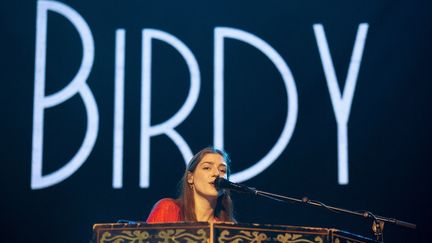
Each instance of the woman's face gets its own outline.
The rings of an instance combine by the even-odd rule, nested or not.
[[[220,154],[216,153],[207,153],[201,160],[198,164],[194,171],[188,174],[188,183],[193,185],[194,189],[194,193],[206,198],[213,199],[218,197],[219,193],[214,184],[214,180],[218,177],[226,178],[227,168],[226,163],[224,159]]]

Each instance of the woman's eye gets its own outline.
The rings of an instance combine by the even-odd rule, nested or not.
[[[204,170],[209,170],[211,168],[209,167],[203,167]]]

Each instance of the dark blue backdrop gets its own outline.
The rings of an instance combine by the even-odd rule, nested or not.
[[[213,142],[214,30],[221,26],[239,29],[254,34],[272,46],[289,66],[295,81],[298,97],[298,115],[290,141],[273,163],[261,173],[243,183],[262,190],[297,197],[306,196],[332,205],[353,209],[367,209],[379,215],[395,218],[419,224],[416,231],[387,224],[384,231],[386,242],[426,242],[431,229],[429,220],[432,215],[430,195],[431,189],[429,150],[431,146],[431,91],[430,65],[432,32],[431,3],[427,1],[283,1],[242,2],[222,1],[210,2],[110,1],[66,1],[62,2],[79,13],[89,26],[94,40],[94,62],[86,82],[93,94],[99,115],[97,138],[89,156],[78,170],[60,183],[37,190],[31,188],[34,105],[37,1],[5,1],[0,11],[1,34],[1,140],[0,167],[2,224],[0,240],[4,242],[86,242],[90,239],[92,223],[114,222],[120,219],[145,220],[153,204],[162,197],[175,197],[177,183],[184,171],[184,160],[178,148],[168,136],[161,135],[150,138],[150,187],[139,187],[141,114],[142,30],[148,28],[162,30],[180,39],[193,53],[199,65],[201,84],[198,100],[190,114],[176,129],[194,153]],[[287,95],[281,76],[271,61],[257,49],[241,41],[225,40],[224,147],[232,156],[234,173],[250,167],[271,150],[283,128],[287,114]],[[369,25],[348,122],[349,185],[338,184],[338,149],[337,124],[313,28],[318,23],[323,25],[340,88],[344,85],[359,24],[365,23]],[[234,195],[237,219],[242,222],[250,222],[339,228],[370,237],[370,221],[295,204],[283,204],[247,195]],[[77,94],[60,105],[45,109],[43,141],[43,175],[59,170],[78,151],[86,132],[88,119],[82,98]],[[190,84],[187,66],[179,52],[162,41],[153,41],[151,102],[151,124],[162,123],[180,109],[188,94]],[[80,67],[83,46],[76,28],[61,14],[48,12],[45,94],[55,94],[70,82]],[[121,189],[113,189],[113,144],[115,76],[115,31],[123,28],[126,33],[124,110],[123,185]]]

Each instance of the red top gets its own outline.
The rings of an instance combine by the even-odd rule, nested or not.
[[[181,211],[180,207],[174,199],[170,198],[165,198],[160,200],[155,204],[146,221],[146,223],[172,223],[180,222],[184,221],[181,218],[180,211]],[[214,219],[217,223],[221,221],[216,217]]]
[[[146,221],[148,223],[156,223],[177,222],[181,222],[180,209],[179,205],[178,205],[174,199],[168,198],[164,198],[159,201],[155,204]]]

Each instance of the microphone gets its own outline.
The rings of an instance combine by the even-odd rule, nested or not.
[[[215,185],[217,189],[227,189],[232,190],[237,192],[246,193],[257,194],[257,190],[255,188],[251,188],[241,184],[235,183],[220,177],[217,177],[214,182]]]

